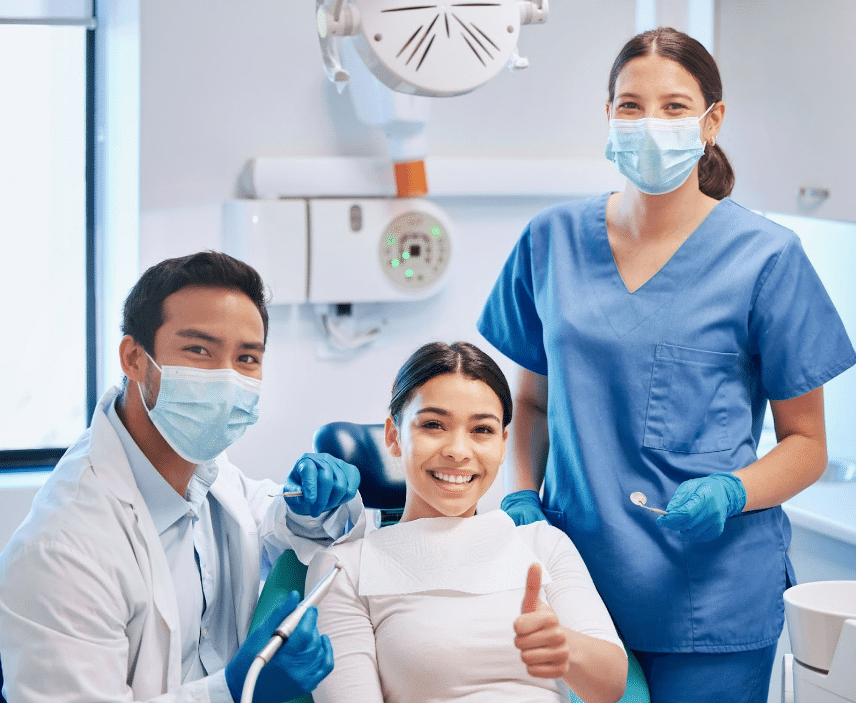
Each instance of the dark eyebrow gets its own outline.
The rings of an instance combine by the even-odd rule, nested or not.
[[[183,338],[200,340],[222,346],[223,340],[220,338],[194,328],[187,328],[176,331],[176,335]],[[266,351],[264,343],[248,342],[244,342],[240,344],[240,348],[246,350],[252,350],[262,352]]]
[[[176,331],[177,336],[190,339],[198,339],[220,345],[222,345],[223,340],[200,330],[193,328],[188,328]]]
[[[501,422],[499,418],[495,415],[491,413],[482,413],[480,414],[475,414],[470,417],[471,420],[479,420],[492,419],[497,422]]]
[[[424,413],[431,413],[443,416],[449,416],[450,414],[448,411],[440,408],[430,407],[419,409],[416,414],[417,416]],[[479,420],[492,419],[501,422],[497,416],[491,413],[478,413],[470,416],[469,420]]]
[[[444,409],[432,407],[421,408],[421,409],[417,411],[416,415],[427,413],[432,413],[437,414],[443,416],[448,416],[451,414]]]
[[[671,99],[678,98],[689,101],[692,101],[693,97],[687,94],[677,92],[657,97],[660,99]],[[617,95],[615,99],[639,99],[640,95],[629,92],[622,92]]]

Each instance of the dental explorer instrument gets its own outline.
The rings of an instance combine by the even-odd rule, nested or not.
[[[302,490],[295,490],[291,491],[286,491],[281,493],[269,494],[270,497],[275,497],[280,496],[284,498],[297,497],[302,497],[303,495]]]
[[[651,507],[646,505],[647,501],[647,498],[644,493],[637,491],[630,494],[630,500],[636,505],[644,508],[660,515],[667,515],[666,511],[661,509]]]
[[[274,632],[269,641],[257,654],[247,673],[241,695],[240,703],[252,703],[256,682],[262,669],[271,659],[279,648],[288,638],[295,629],[308,608],[317,605],[329,590],[335,577],[343,566],[337,563],[283,621]]]

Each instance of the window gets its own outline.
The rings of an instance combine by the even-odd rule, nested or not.
[[[4,342],[0,347],[0,371],[3,375],[3,409],[0,414],[0,468],[52,464],[86,427],[94,405],[94,284],[92,220],[92,108],[94,37],[89,27],[62,19],[43,24],[28,18],[18,24],[0,24],[0,184],[0,260],[3,264],[0,279],[0,319]]]

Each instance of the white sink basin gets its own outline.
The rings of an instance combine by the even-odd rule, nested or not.
[[[787,589],[784,594],[785,610],[793,655],[800,663],[824,671],[829,671],[844,623],[847,619],[856,619],[856,581],[817,581],[800,584]]]

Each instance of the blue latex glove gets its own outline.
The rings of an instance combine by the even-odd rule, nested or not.
[[[303,497],[285,498],[288,505],[297,514],[318,517],[323,513],[349,501],[355,496],[360,484],[360,475],[357,468],[328,454],[304,454],[289,474],[283,491],[303,490]]]
[[[535,490],[522,490],[507,495],[502,499],[500,507],[512,518],[516,525],[523,525],[532,523],[541,520],[548,521],[542,510],[542,506],[539,495]]]
[[[666,508],[667,514],[658,518],[656,522],[659,526],[680,531],[685,538],[691,541],[709,541],[721,535],[727,518],[741,513],[746,503],[747,496],[742,481],[733,474],[725,472],[713,474],[702,478],[689,480],[680,484]]]
[[[317,608],[311,607],[306,611],[294,631],[280,647],[270,661],[261,671],[254,690],[253,703],[280,703],[313,691],[320,681],[332,671],[334,661],[331,643],[326,635],[319,635],[317,628]],[[225,668],[226,681],[234,703],[239,703],[246,675],[253,660],[258,653],[268,642],[276,629],[289,613],[293,611],[301,599],[295,590],[282,602],[262,624],[250,633],[234,657]]]

